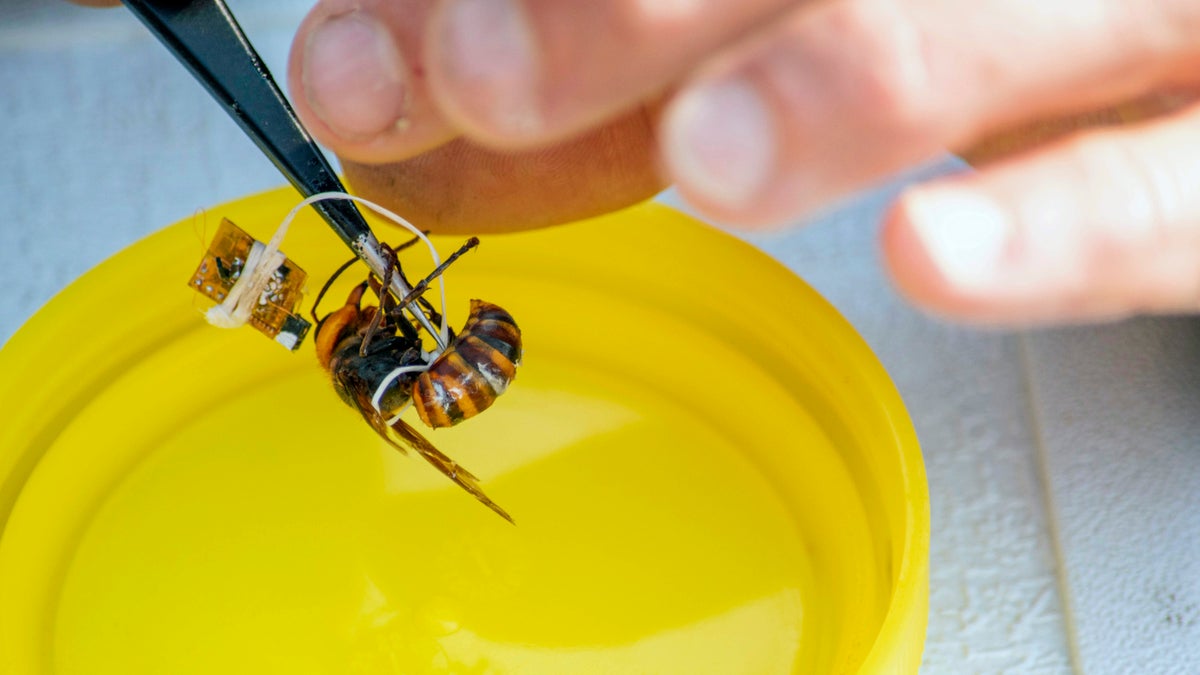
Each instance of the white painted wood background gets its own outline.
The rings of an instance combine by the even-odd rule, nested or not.
[[[874,240],[882,205],[898,184],[869,194],[788,234],[750,238],[822,291],[862,333],[890,371],[908,405],[923,444],[932,500],[931,610],[923,673],[1200,674],[1200,320],[1162,317],[1101,327],[1021,333],[980,332],[940,323],[915,312],[895,296],[878,268]],[[0,219],[0,341],[6,340],[45,301],[92,266],[140,237],[197,209],[280,184],[275,171],[164,51],[122,10],[86,10],[52,0],[3,0],[0,4],[0,192],[8,202]],[[271,68],[281,74],[291,35],[306,9],[305,0],[230,0]],[[950,161],[929,171],[956,170]]]

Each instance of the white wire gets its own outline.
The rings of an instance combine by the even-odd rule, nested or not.
[[[413,405],[413,400],[410,398],[399,410],[394,416],[385,421],[388,426],[392,426],[402,418],[404,412]]]
[[[375,409],[382,413],[381,402],[386,389],[400,376],[406,373],[415,372],[423,372],[429,369],[429,364],[402,366],[396,368],[387,375],[381,382],[377,388],[372,398],[372,404]]]
[[[433,244],[425,234],[406,219],[390,210],[369,200],[342,192],[325,192],[313,195],[303,200],[289,211],[267,245],[264,255],[271,255],[277,251],[292,221],[303,208],[320,201],[339,199],[352,201],[367,207],[396,224],[406,229],[427,246],[435,268],[441,264],[442,260]],[[382,399],[387,389],[403,374],[428,371],[429,363],[419,365],[397,367],[383,379],[372,396],[372,406],[382,414]],[[440,339],[444,344],[449,343],[444,275],[439,275],[438,280],[441,311]],[[395,423],[412,403],[411,399],[386,422],[389,426]],[[436,349],[426,357],[430,363],[440,354],[441,349]],[[414,315],[421,310],[412,308],[413,302],[403,308]]]
[[[302,209],[320,201],[339,199],[360,203],[410,232],[427,246],[436,269],[442,262],[437,250],[427,236],[403,217],[369,200],[342,192],[325,192],[313,195],[303,200],[289,211],[265,246],[256,242],[248,256],[238,280],[224,302],[210,309],[207,315],[210,323],[229,328],[244,325],[248,319],[251,304],[243,298],[262,285],[286,260],[279,250],[291,224]],[[381,403],[386,390],[401,375],[412,372],[424,372],[430,366],[426,364],[397,367],[382,380],[372,397],[372,406],[382,414]],[[440,341],[443,345],[449,343],[444,275],[439,275],[438,280],[441,310]],[[394,424],[411,403],[411,399],[386,424]],[[441,354],[441,349],[424,354],[430,363]],[[416,317],[420,309],[412,309],[413,302],[401,309]]]
[[[272,255],[277,251],[288,228],[300,210],[316,202],[337,199],[346,200],[362,204],[396,224],[408,230],[427,246],[436,268],[442,261],[434,245],[424,233],[401,216],[369,200],[342,192],[325,192],[312,195],[299,203],[286,215],[267,246],[265,255]],[[440,275],[437,280],[439,287],[441,311],[440,341],[445,344],[449,344],[444,276]],[[411,308],[416,301],[403,308],[414,315],[421,310]],[[441,351],[435,350],[434,357]]]

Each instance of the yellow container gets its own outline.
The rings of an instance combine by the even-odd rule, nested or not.
[[[505,523],[426,465],[387,448],[335,394],[308,347],[291,354],[249,328],[229,332],[206,325],[186,281],[223,215],[265,240],[297,197],[288,189],[221,206],[150,237],[90,272],[44,308],[0,353],[0,672],[20,674],[260,673],[912,673],[920,662],[927,612],[929,519],[920,449],[899,397],[869,349],[837,313],[791,273],[750,246],[653,203],[567,227],[490,238],[448,272],[450,317],[461,326],[471,296],[509,308],[524,330],[526,359],[513,387],[485,415],[428,437],[480,477],[486,490],[519,524]],[[293,227],[283,250],[310,273],[309,290],[317,289],[347,253],[315,216],[306,213]],[[423,275],[430,264],[414,247],[401,258],[411,276]],[[353,272],[333,289],[331,309],[365,273]],[[435,240],[444,252],[460,242]]]

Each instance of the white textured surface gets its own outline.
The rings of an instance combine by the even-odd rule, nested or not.
[[[1030,369],[1058,533],[1081,668],[1089,673],[1200,673],[1200,414],[1200,322],[1193,319],[1137,321],[1099,331],[1071,329],[1040,336],[1030,344]]]
[[[1200,414],[1200,323],[1187,319],[1162,319],[1024,335],[977,332],[929,320],[894,297],[876,263],[874,238],[881,207],[893,186],[873,193],[786,235],[750,237],[820,289],[859,329],[891,372],[909,407],[924,447],[932,501],[931,611],[924,673],[1200,673]],[[56,0],[4,0],[0,10],[0,189],[11,199],[0,228],[0,340],[6,339],[50,296],[96,263],[142,236],[201,207],[279,184],[273,169],[171,59],[123,12],[78,9]],[[291,33],[306,7],[290,0],[230,2],[272,68],[281,73]]]

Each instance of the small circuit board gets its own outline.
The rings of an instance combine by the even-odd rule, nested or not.
[[[284,258],[282,263],[270,273],[257,296],[239,299],[239,303],[249,303],[244,322],[291,350],[298,348],[311,327],[311,323],[295,312],[301,300],[307,274],[291,260]],[[188,285],[201,294],[219,304],[226,303],[239,281],[249,284],[247,265],[251,260],[256,246],[261,249],[263,245],[229,219],[224,219]]]

